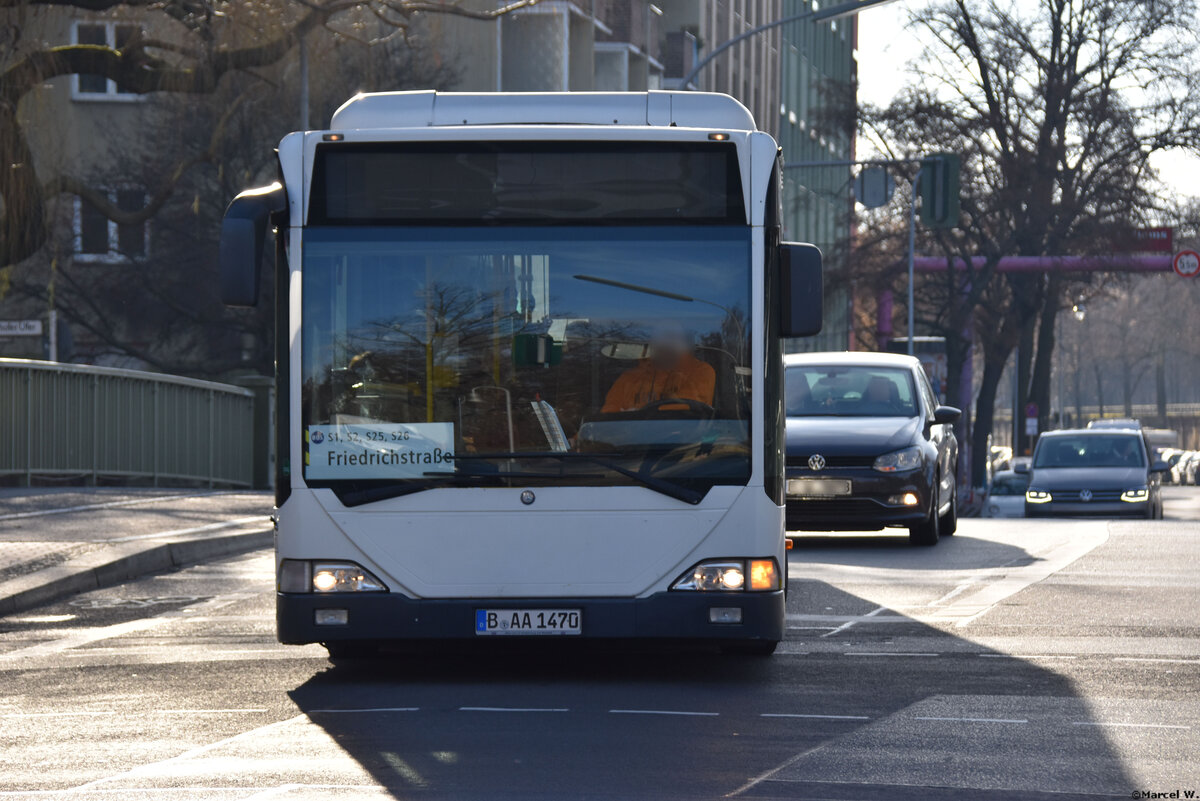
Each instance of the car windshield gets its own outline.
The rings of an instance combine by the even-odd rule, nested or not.
[[[1084,468],[1107,467],[1144,467],[1146,463],[1144,450],[1140,438],[1135,434],[1105,434],[1101,435],[1068,435],[1042,438],[1037,447],[1034,460],[1034,468],[1064,468],[1077,467]]]
[[[750,473],[750,345],[746,330],[750,300],[750,237],[745,226],[671,226],[307,228],[303,280],[303,424],[306,478],[311,486],[377,488],[380,482],[462,486],[516,481],[522,484],[645,484],[649,475],[704,491],[715,484],[746,483]]]
[[[904,368],[834,365],[803,365],[788,367],[785,374],[785,406],[787,416],[914,417],[918,414],[914,396],[913,378],[910,370]]]

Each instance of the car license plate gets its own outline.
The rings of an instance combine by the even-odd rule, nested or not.
[[[475,631],[476,635],[581,635],[581,609],[477,609],[476,614]]]
[[[787,493],[790,497],[803,498],[826,498],[852,495],[851,480],[810,479],[789,479],[787,483]]]

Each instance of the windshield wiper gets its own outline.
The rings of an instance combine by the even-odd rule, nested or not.
[[[576,459],[592,463],[631,479],[648,489],[693,505],[699,504],[704,499],[704,494],[664,479],[639,471],[628,469],[602,456],[579,452],[541,451],[486,454],[452,457],[456,460],[490,460],[543,458],[561,460]],[[629,458],[629,454],[615,453],[610,455],[615,458]]]

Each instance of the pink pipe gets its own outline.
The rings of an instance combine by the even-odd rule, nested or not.
[[[997,267],[1000,272],[1097,271],[1120,272],[1168,272],[1172,270],[1172,254],[1142,255],[1122,255],[1108,256],[1045,256],[1035,257],[1021,256],[1001,257]],[[925,272],[944,271],[947,266],[947,258],[919,256],[914,258],[914,269]],[[972,266],[978,269],[986,264],[986,257],[977,256],[972,258]],[[964,269],[966,263],[960,257],[954,261],[956,269]]]

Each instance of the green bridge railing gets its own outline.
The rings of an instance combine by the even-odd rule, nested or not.
[[[0,358],[0,476],[17,476],[20,483],[29,484],[35,476],[79,477],[91,484],[101,479],[147,479],[154,483],[196,482],[211,486],[252,486],[255,482],[255,392],[239,386],[134,370]]]

